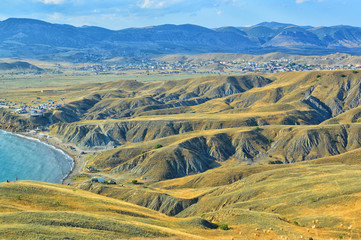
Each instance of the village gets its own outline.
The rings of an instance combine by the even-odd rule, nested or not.
[[[32,100],[30,105],[24,102],[18,101],[20,102],[7,101],[7,99],[0,99],[0,109],[8,109],[13,111],[18,114],[30,116],[28,117],[40,117],[44,116],[45,112],[49,110],[54,110],[61,107],[63,105],[56,101],[50,100],[49,99],[47,103],[41,103],[39,97],[37,97],[37,100]]]
[[[351,64],[345,65],[304,64],[297,63],[286,58],[281,58],[277,59],[273,59],[267,62],[258,62],[243,60],[225,61],[221,61],[213,59],[208,60],[192,61],[188,60],[182,61],[162,61],[155,59],[144,59],[140,61],[125,61],[121,63],[108,63],[90,64],[80,67],[75,68],[74,70],[79,71],[93,72],[97,74],[120,74],[122,75],[131,72],[138,74],[209,74],[231,73],[235,74],[252,73],[268,73],[306,71],[335,70],[349,70],[360,69],[361,65],[355,65]]]

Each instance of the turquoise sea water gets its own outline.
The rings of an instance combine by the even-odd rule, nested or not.
[[[27,138],[0,130],[0,182],[3,182],[7,180],[12,181],[16,180],[16,176],[20,180],[32,180],[56,183],[61,183],[64,178],[69,174],[73,167],[73,161],[70,157],[60,150],[34,139]]]

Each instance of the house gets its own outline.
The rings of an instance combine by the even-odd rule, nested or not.
[[[91,181],[95,183],[99,182],[97,183],[112,184],[116,184],[116,182],[112,180],[107,181],[106,182],[104,178],[92,178]]]
[[[104,178],[92,178],[91,181],[94,182],[105,183],[105,182]]]

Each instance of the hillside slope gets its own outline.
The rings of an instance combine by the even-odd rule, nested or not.
[[[82,189],[99,195],[89,195],[92,200],[96,196],[105,201],[127,201],[138,215],[142,211],[153,216],[140,221],[153,226],[139,230],[141,237],[166,237],[178,236],[190,239],[194,236],[230,239],[252,239],[260,235],[265,239],[276,239],[287,236],[291,239],[306,238],[321,239],[358,237],[361,233],[359,215],[361,190],[359,186],[361,146],[360,116],[361,98],[361,73],[354,71],[320,71],[316,72],[294,72],[265,75],[217,76],[167,81],[123,81],[67,87],[50,91],[43,91],[43,95],[60,96],[65,93],[72,97],[64,105],[45,116],[45,126],[50,119],[54,122],[45,133],[71,146],[75,146],[84,159],[78,175],[69,180],[76,190],[50,185],[76,198],[88,196]],[[27,118],[12,115],[5,111],[1,119],[17,126],[23,123],[32,128]],[[99,203],[84,199],[89,208],[80,205],[86,214],[96,214]],[[56,200],[65,203],[55,207],[67,212],[81,203],[64,204],[70,199]],[[210,227],[215,225],[227,224],[232,228],[228,231],[204,229]],[[93,178],[104,178],[118,184],[106,184],[94,181]],[[131,232],[116,228],[125,238],[136,236]],[[99,220],[109,212],[100,209]],[[53,198],[45,191],[44,196],[52,199],[60,193],[54,193]],[[10,184],[4,183],[2,191],[6,192]],[[36,200],[25,206],[37,206]],[[72,219],[84,219],[78,213]],[[21,195],[17,189],[11,197]],[[112,237],[112,231],[103,234]],[[40,203],[48,204],[46,200],[39,200]],[[10,209],[7,201],[4,209]],[[169,229],[180,231],[173,234]],[[134,213],[131,208],[125,211]]]
[[[54,112],[53,120],[59,122],[51,126],[50,133],[65,142],[74,144],[83,149],[115,149],[97,155],[92,163],[100,169],[107,169],[112,174],[130,174],[135,177],[148,177],[152,179],[168,179],[206,171],[232,158],[247,164],[260,163],[271,163],[276,164],[296,162],[340,154],[360,147],[358,124],[354,121],[335,124],[343,115],[356,111],[361,103],[361,79],[359,73],[350,71],[346,72],[328,72],[282,73],[265,76],[247,75],[239,77],[208,77],[158,83],[152,82],[118,82],[99,85],[89,91],[88,95],[79,100],[71,102]],[[160,149],[151,149],[158,144],[165,146]],[[154,163],[162,163],[160,168]]]
[[[1,239],[38,239],[42,238],[63,239],[105,239],[154,238],[168,239],[174,236],[186,239],[204,239],[208,229],[218,235],[213,229],[216,226],[198,218],[176,219],[165,216],[154,211],[121,201],[108,198],[77,189],[54,184],[31,182],[12,182],[0,184],[0,218],[2,222],[0,234]]]

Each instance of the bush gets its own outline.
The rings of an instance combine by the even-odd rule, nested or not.
[[[164,147],[160,144],[156,144],[158,145],[155,145],[154,149],[158,149]]]
[[[293,224],[299,226],[299,223],[296,221],[294,221]]]
[[[138,182],[138,181],[134,179],[133,181],[132,179],[132,184],[137,184]]]
[[[318,78],[319,78],[322,76],[320,75],[315,76]]]
[[[223,224],[219,225],[219,228],[222,230],[229,230],[230,229],[228,225],[229,224]]]
[[[353,73],[356,74],[359,72],[355,70],[354,69]]]
[[[344,74],[342,74],[341,77],[346,78],[344,77],[348,77]]]
[[[267,139],[269,144],[270,144],[274,141],[273,140],[269,138]]]

